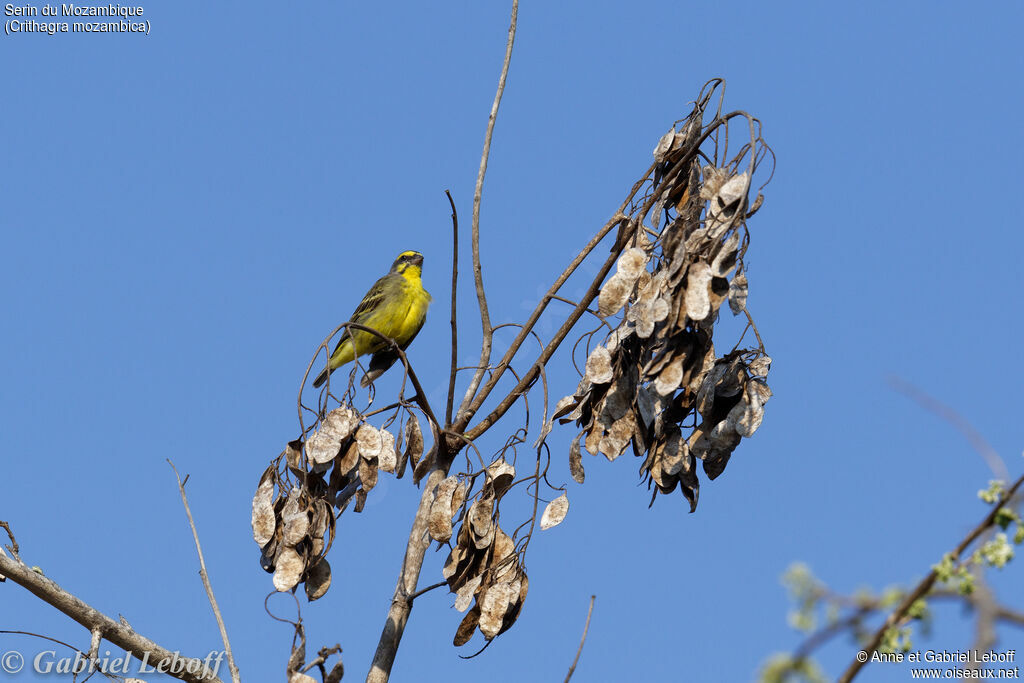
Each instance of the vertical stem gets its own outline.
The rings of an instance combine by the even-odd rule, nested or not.
[[[427,533],[428,514],[434,495],[434,488],[447,476],[444,464],[439,464],[427,478],[411,531],[399,579],[383,630],[376,650],[371,668],[366,679],[367,683],[387,683],[401,639],[412,609],[412,601],[411,596],[415,593],[425,553],[431,542]]]
[[[446,401],[445,428],[451,427],[455,384],[457,372],[458,345],[457,326],[457,314],[458,250],[458,220],[457,211],[451,193],[446,189],[446,195],[450,203],[452,211],[453,235],[452,275],[451,294],[451,315],[450,319],[451,327],[451,360],[449,382]]]
[[[482,344],[480,361],[460,406],[460,413],[469,406],[489,364],[492,345],[492,330],[482,278],[482,269],[479,251],[479,218],[483,184],[487,168],[490,148],[494,128],[508,73],[517,25],[518,0],[513,0],[511,16],[505,55],[497,89],[488,122],[478,175],[475,188],[471,232],[471,242],[475,285],[480,311],[482,331]]]

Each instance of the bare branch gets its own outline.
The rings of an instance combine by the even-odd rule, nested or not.
[[[446,475],[446,470],[438,466],[430,474],[424,486],[419,506],[412,527],[399,579],[382,634],[375,653],[372,666],[366,678],[367,683],[387,683],[400,642],[412,608],[411,596],[416,595],[416,588],[425,553],[431,541],[427,533],[428,514],[433,500],[435,488]]]
[[[488,122],[478,175],[475,188],[471,232],[471,238],[474,278],[480,312],[482,332],[482,344],[479,368],[474,374],[460,407],[460,413],[470,404],[489,364],[493,338],[491,326],[482,277],[482,269],[479,250],[479,218],[483,184],[487,168],[492,137],[498,111],[504,90],[512,53],[517,25],[518,0],[513,0],[510,23],[504,59],[497,89]]]
[[[546,364],[568,334],[587,310],[591,303],[598,295],[600,286],[618,259],[619,250],[611,250],[608,257],[577,306],[569,315],[524,376],[491,413],[466,433],[468,438],[476,439],[505,414],[523,392],[535,381],[539,374],[539,366]],[[504,358],[497,370],[474,402],[474,406],[480,404],[487,391],[495,385],[501,373],[508,365]],[[632,234],[633,226],[624,230],[620,240],[624,242]],[[509,349],[513,353],[517,350],[514,346]],[[613,223],[605,226],[609,231]],[[507,352],[506,356],[511,362],[511,357]]]
[[[976,617],[975,630],[975,638],[971,648],[977,651],[987,651],[995,647],[997,641],[996,628],[996,623],[998,619],[998,606],[992,591],[983,575],[983,567],[978,567],[974,573],[976,578],[968,600],[975,610]],[[971,661],[967,664],[965,668],[975,669],[980,668],[980,662]]]
[[[90,659],[96,662],[96,655],[83,652],[74,646],[58,639],[36,633],[18,630],[0,630],[0,634],[10,634],[25,635],[37,638],[58,644],[68,648],[76,653],[85,659]],[[119,677],[116,677],[98,667],[88,676],[92,677],[93,673],[98,672],[109,680],[123,680]],[[93,630],[93,634],[97,633]],[[98,640],[97,642],[97,650],[98,648]]]
[[[2,528],[6,531],[11,543],[11,544],[8,548],[12,553],[16,559],[20,559],[19,554],[19,546],[7,521],[0,521],[0,528]]]
[[[458,343],[456,306],[457,302],[458,258],[458,217],[456,208],[450,191],[446,190],[446,195],[450,203],[452,211],[453,241],[451,300],[451,363],[446,403],[445,422],[446,428],[451,426],[456,377],[457,373]]]
[[[394,659],[410,613],[424,556],[430,542],[427,533],[427,519],[435,486],[446,476],[451,459],[446,452],[446,439],[441,439],[442,443],[436,443],[437,453],[435,465],[426,482],[410,535],[401,573],[389,613],[367,679],[367,683],[385,683],[389,678]],[[493,336],[483,283],[479,249],[479,216],[483,185],[494,127],[508,72],[517,24],[518,0],[513,0],[506,50],[498,87],[489,119],[474,196],[471,237],[474,278],[481,318],[482,336],[481,360],[467,390],[462,406],[469,405],[489,365]],[[456,266],[453,262],[452,312],[453,348],[445,426],[451,426],[456,361],[455,329]],[[420,388],[403,353],[403,360],[412,377],[422,404],[429,411],[424,392]],[[441,429],[432,413],[427,413],[437,427],[435,433],[439,435],[447,431]],[[453,226],[457,235],[454,201],[453,204]],[[462,427],[454,431],[461,432],[466,422],[462,422]]]
[[[580,657],[587,635],[596,596],[592,594],[590,601],[584,629],[581,639],[580,644],[573,662],[569,669],[563,683],[569,683],[570,680],[574,672]]]
[[[1019,627],[1024,628],[1024,613],[1005,607],[999,607],[997,613],[998,619],[1002,621],[1006,621]]]
[[[1006,482],[1009,478],[1009,473],[1005,463],[996,451],[980,432],[965,418],[952,408],[940,402],[911,383],[899,377],[893,376],[887,381],[892,388],[908,397],[916,402],[922,407],[938,416],[949,423],[966,437],[973,448],[982,458],[996,477]]]
[[[200,567],[200,575],[219,629],[233,683],[240,683],[240,674],[234,659],[225,625],[210,582],[197,532],[187,499],[183,482],[173,462],[168,459],[167,461],[175,473],[181,497],[190,526],[197,551]],[[94,644],[98,649],[98,639],[99,633],[98,629],[93,629]]]
[[[447,581],[442,581],[419,590],[409,596],[410,602],[414,600],[418,597],[424,594],[437,588],[442,587],[447,585]]]
[[[933,568],[926,577],[911,591],[907,595],[876,632],[868,644],[862,650],[868,654],[866,661],[877,651],[887,631],[902,622],[913,604],[929,592],[937,580],[937,571]],[[998,512],[1013,497],[1017,490],[1024,482],[1023,475],[1003,495],[986,516],[960,543],[952,553],[954,560],[959,558],[968,546],[986,531],[994,525]],[[839,683],[848,683],[854,679],[865,663],[855,659],[839,679]]]
[[[599,231],[558,277],[535,308],[507,350],[489,381],[484,386],[468,408],[461,409],[455,425],[455,429],[464,430],[469,421],[493,389],[510,364],[512,359],[542,315],[547,306],[562,286],[603,239],[626,218],[620,209]],[[641,184],[637,183],[627,200],[626,205],[639,189]],[[586,310],[589,302],[577,304],[576,310]]]
[[[162,666],[171,676],[189,683],[224,683],[205,667],[204,660],[183,657],[161,646],[136,632],[131,628],[103,614],[66,591],[53,581],[20,562],[0,553],[0,573],[31,592],[91,631],[98,629],[104,639],[128,652],[138,659],[148,658],[148,663],[154,667]],[[179,672],[175,666],[171,674],[171,663],[176,659],[185,665]]]

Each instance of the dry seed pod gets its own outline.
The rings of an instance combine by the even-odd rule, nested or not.
[[[719,450],[713,450],[708,452],[703,460],[703,469],[710,480],[717,478],[724,470],[731,456],[731,451]]]
[[[519,569],[518,558],[515,553],[515,543],[502,529],[496,528],[495,539],[491,547],[491,567],[495,581],[508,581],[518,575]]]
[[[682,470],[689,457],[689,450],[685,440],[681,438],[681,435],[678,429],[673,429],[670,433],[669,437],[665,445],[661,463],[663,474],[670,476],[675,476]]]
[[[622,309],[628,299],[633,287],[632,283],[623,278],[619,273],[615,273],[601,288],[598,298],[598,314],[604,317],[612,316]]]
[[[428,532],[433,539],[439,542],[446,542],[451,536],[453,531],[451,517],[452,517],[453,497],[459,483],[457,477],[450,476],[438,484],[433,501],[429,509],[428,518]]]
[[[633,284],[645,269],[647,261],[647,255],[642,248],[633,247],[624,251],[619,258],[617,264],[617,273],[626,283]]]
[[[558,419],[572,411],[572,409],[577,403],[575,396],[570,395],[562,398],[557,402],[552,412],[551,421]]]
[[[663,412],[665,408],[664,400],[658,391],[650,386],[640,387],[637,393],[636,399],[636,403],[640,418],[645,426],[649,428],[653,426],[658,418]]]
[[[740,241],[740,232],[733,232],[720,248],[713,261],[711,267],[712,273],[718,277],[724,277],[735,267]]]
[[[494,530],[492,517],[493,511],[493,499],[488,498],[475,501],[466,514],[475,547],[479,549],[485,548],[493,541]]]
[[[633,436],[636,425],[635,419],[632,413],[628,413],[621,418],[615,421],[607,433],[601,440],[599,446],[599,451],[606,456],[609,461],[613,461],[623,452]]]
[[[321,558],[308,570],[305,581],[305,589],[308,601],[312,601],[316,600],[325,595],[331,584],[331,568],[326,558]]]
[[[309,440],[306,445],[307,454],[312,463],[321,464],[329,462],[337,455],[342,441],[348,437],[358,422],[358,416],[355,411],[343,406],[329,412],[324,418],[318,430]]]
[[[466,482],[460,481],[453,494],[451,502],[451,516],[454,517],[464,503],[466,497],[467,489]]]
[[[257,490],[252,502],[252,529],[255,542],[260,546],[264,546],[273,538],[276,526],[276,518],[273,505],[274,477],[275,470],[273,465],[266,469],[261,477]]]
[[[297,585],[305,569],[305,563],[303,559],[297,552],[294,547],[284,546],[276,558],[273,582],[274,588],[280,592],[289,591]]]
[[[456,545],[450,552],[445,564],[442,569],[442,576],[447,580],[451,579],[456,573],[459,565],[466,557],[468,553],[467,549],[461,545]]]
[[[731,283],[728,296],[730,309],[734,315],[738,315],[745,310],[748,293],[748,283],[747,278],[744,272],[739,272],[733,279]]]
[[[736,405],[730,412],[727,419],[733,423],[736,431],[742,437],[751,437],[760,425],[763,419],[764,410],[763,405],[772,394],[766,384],[758,380],[749,380],[746,385],[744,392],[744,400]]]
[[[402,452],[398,457],[395,473],[397,478],[403,478],[406,469],[407,463],[411,462],[413,468],[415,468],[422,453],[423,447],[423,441],[418,422],[414,416],[410,415],[405,426],[404,435],[405,447]]]
[[[372,426],[364,423],[360,426],[355,435],[355,439],[359,446],[360,455],[367,460],[373,459],[378,457],[381,451],[383,443],[380,432]]]
[[[309,530],[310,522],[308,510],[305,506],[305,498],[298,488],[293,488],[289,495],[281,512],[281,517],[283,528],[283,537],[282,542],[287,546],[295,546],[305,538]]]
[[[595,384],[605,384],[611,381],[613,374],[610,354],[607,348],[599,345],[595,347],[588,357],[586,363],[586,378],[591,382]]]
[[[547,504],[543,513],[540,526],[542,531],[551,528],[561,523],[564,519],[569,508],[569,502],[566,494],[564,493]]]
[[[477,598],[480,608],[479,627],[482,634],[489,640],[493,639],[501,630],[505,615],[513,599],[518,597],[520,585],[518,581],[509,583],[502,582],[491,585]]]
[[[480,614],[479,604],[476,604],[465,616],[459,626],[453,639],[453,643],[456,647],[466,644],[470,640],[478,625]]]
[[[302,440],[295,440],[288,443],[282,454],[285,458],[286,465],[299,476],[304,472],[302,451],[304,445]]]
[[[662,369],[657,378],[654,385],[655,391],[662,396],[668,395],[678,389],[683,379],[683,364],[686,356],[680,355],[674,358],[671,362]]]
[[[587,434],[584,443],[586,450],[592,455],[598,455],[601,440],[603,435],[603,430],[599,424],[595,424],[591,430]]]
[[[706,192],[702,189],[701,196],[713,195],[708,198],[708,205],[706,215],[706,229],[710,240],[718,240],[733,224],[736,219],[741,215],[749,186],[749,177],[747,173],[733,175],[723,182],[722,181],[729,172],[725,169],[716,169],[714,173],[714,184],[706,180],[705,184]]]
[[[454,606],[459,612],[465,612],[469,607],[473,600],[474,596],[480,585],[483,575],[478,575],[465,584],[458,590],[456,600]]]
[[[500,457],[488,466],[484,491],[484,495],[492,494],[496,498],[500,498],[508,489],[511,485],[515,477],[515,468],[505,460],[504,457]]]
[[[582,464],[580,443],[578,438],[574,438],[570,445],[570,454],[569,459],[570,467],[570,471],[573,478],[578,484],[583,484],[585,479],[585,473]]]
[[[748,368],[751,374],[758,377],[765,377],[770,369],[772,358],[766,355],[762,355],[749,363]],[[762,391],[768,391],[769,397],[771,393],[766,384],[765,384]]]
[[[348,446],[343,448],[341,456],[336,463],[335,467],[335,471],[343,474],[347,474],[354,471],[357,467],[360,459],[359,452],[359,445],[355,440],[351,440],[348,444]]]
[[[674,127],[660,138],[658,143],[654,149],[653,154],[655,161],[659,163],[664,162],[676,139],[676,133]]]
[[[564,423],[573,421],[581,428],[569,451],[569,468],[575,480],[583,480],[581,446],[614,460],[630,446],[644,461],[641,470],[658,495],[680,488],[694,510],[698,496],[696,457],[703,458],[706,472],[717,477],[742,438],[753,433],[763,418],[763,395],[771,395],[766,386],[752,385],[752,377],[765,377],[770,362],[758,360],[763,350],[740,349],[716,359],[713,337],[720,309],[727,299],[735,314],[745,310],[748,285],[742,260],[748,239],[744,222],[751,175],[765,148],[760,140],[731,159],[718,159],[719,147],[710,154],[714,164],[700,169],[697,146],[711,129],[702,124],[708,102],[701,100],[679,133],[671,131],[659,141],[651,187],[642,205],[652,207],[648,213],[633,212],[619,223],[619,244],[627,246],[618,256],[616,273],[604,283],[598,298],[598,314],[607,317],[627,307],[618,325],[588,357],[585,372],[575,393],[560,400],[551,417]],[[688,155],[686,165],[672,166]],[[481,623],[494,618],[483,612]],[[736,173],[750,162],[749,172]],[[667,224],[655,235],[663,218]]]
[[[388,431],[384,429],[380,430],[381,444],[381,448],[378,457],[378,469],[383,472],[394,473],[397,464],[397,460],[395,450],[395,436]]]
[[[363,496],[376,486],[378,475],[376,460],[371,460],[361,457],[358,464],[359,476],[362,486]],[[362,505],[358,505],[357,511],[361,510]]]
[[[712,275],[710,266],[703,262],[698,262],[691,265],[686,275],[686,286],[685,303],[687,314],[692,320],[699,321],[705,319],[711,311],[711,305],[709,293]]]

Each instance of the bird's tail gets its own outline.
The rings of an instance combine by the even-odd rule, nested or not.
[[[331,370],[325,369],[317,376],[313,383],[313,388],[318,388],[323,385],[326,381]]]

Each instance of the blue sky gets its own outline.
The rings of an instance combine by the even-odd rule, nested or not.
[[[483,263],[495,321],[519,321],[576,250],[612,213],[649,163],[653,145],[711,76],[727,78],[726,106],[758,115],[779,162],[763,208],[751,222],[750,305],[774,362],[764,425],[734,456],[724,476],[702,486],[700,506],[691,516],[681,495],[659,500],[651,511],[630,456],[609,463],[586,456],[587,484],[573,485],[566,462],[570,427],[555,430],[553,478],[569,484],[570,512],[563,525],[536,536],[528,557],[531,590],[519,622],[477,659],[462,661],[450,640],[461,617],[438,590],[418,600],[394,669],[394,680],[558,680],[576,651],[590,594],[598,595],[590,633],[574,680],[752,680],[762,659],[801,641],[785,622],[788,603],[778,576],[798,559],[839,592],[918,580],[986,511],[974,495],[992,476],[959,432],[890,388],[885,378],[898,375],[959,411],[1001,452],[1015,478],[1023,469],[1019,393],[1021,209],[1015,200],[1024,133],[1015,122],[1023,104],[1020,5],[1006,2],[971,8],[959,3],[522,3],[512,65],[494,139],[481,214]],[[4,325],[0,427],[7,450],[0,518],[12,523],[25,559],[78,596],[170,648],[201,656],[220,645],[199,579],[190,535],[167,458],[190,476],[189,492],[211,575],[246,680],[271,680],[283,673],[291,634],[262,612],[271,577],[260,570],[249,526],[250,500],[263,468],[297,432],[294,395],[311,353],[402,249],[420,249],[435,303],[410,356],[435,402],[447,381],[450,224],[444,189],[452,190],[466,228],[486,121],[503,55],[509,8],[505,3],[204,3],[145,3],[151,35],[5,35],[0,40],[3,141],[0,295]],[[325,599],[303,608],[311,644],[342,644],[349,680],[364,676],[385,617],[419,490],[384,477],[361,515],[343,514],[332,555],[335,583]],[[0,629],[32,630],[88,647],[88,633],[9,582],[1,586]],[[926,648],[966,649],[972,623],[946,607]],[[1001,596],[1024,595],[1020,560],[990,579]],[[475,360],[473,298],[462,291],[463,359]],[[822,652],[821,662],[834,677],[857,649],[844,640]],[[573,391],[577,380],[564,361],[549,377],[556,397]],[[906,667],[875,665],[861,681],[907,680]],[[0,634],[0,649],[43,650],[39,641]],[[436,581],[445,553],[429,553],[423,583]],[[1021,631],[1004,630],[1000,647],[1024,646]],[[288,601],[279,595],[270,604],[287,615]]]

